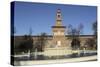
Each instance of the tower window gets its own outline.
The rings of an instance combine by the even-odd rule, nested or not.
[[[60,15],[57,16],[60,17]]]
[[[57,41],[57,47],[61,46],[61,41]]]

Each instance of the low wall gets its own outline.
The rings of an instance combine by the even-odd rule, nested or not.
[[[75,53],[83,53],[81,52],[88,53],[96,53],[98,51],[96,50],[84,50],[86,51],[82,50],[68,50],[65,48],[47,48],[47,50],[46,48],[44,52],[34,52],[31,54],[42,55],[47,56],[51,57],[49,56],[54,56],[67,55]],[[24,57],[25,56],[30,57],[30,54],[28,53],[21,55],[11,55],[14,57]]]
[[[20,61],[16,62],[16,61],[13,63],[17,64],[18,63],[20,65],[28,65],[41,64],[49,64],[54,63],[52,64],[57,63],[63,63],[76,62],[81,62],[85,61],[96,60],[97,58],[96,54],[95,56],[82,57],[78,58],[74,58],[66,59],[54,60],[47,60],[35,61],[36,60],[32,61]]]
[[[63,48],[65,47],[61,48],[46,48],[44,51],[44,55],[47,56],[55,56],[60,55],[58,56],[62,55],[65,55],[72,54],[72,50],[67,50],[67,48]]]

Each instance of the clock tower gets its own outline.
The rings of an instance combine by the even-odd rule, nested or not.
[[[52,42],[54,47],[66,47],[65,33],[65,29],[66,27],[62,25],[62,20],[61,11],[62,10],[58,9],[56,15],[56,24],[53,26],[52,27],[53,38]]]

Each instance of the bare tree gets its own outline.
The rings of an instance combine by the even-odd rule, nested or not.
[[[30,26],[29,33],[30,37],[32,34],[32,28]]]
[[[37,37],[37,42],[34,44],[37,46],[35,46],[38,51],[44,51],[45,45],[47,38],[47,37],[46,33],[40,33],[42,34]]]
[[[29,33],[30,34],[26,35],[23,36],[19,45],[17,48],[20,52],[28,52],[29,51],[31,55],[31,51],[33,50],[33,42],[32,33],[32,29],[30,27],[29,32]]]
[[[79,24],[78,27],[79,28],[72,28],[74,27],[70,24],[69,23],[68,30],[69,31],[67,31],[69,35],[79,35],[83,33],[83,28],[84,28],[83,24]]]
[[[22,38],[20,43],[18,47],[16,47],[20,54],[21,51],[22,52],[27,52],[32,50],[33,46],[33,41],[28,35],[24,35],[23,38]]]
[[[83,29],[84,27],[82,23],[81,22],[78,26],[77,33],[78,31],[78,35],[82,34],[83,33]]]
[[[97,21],[95,21],[92,26],[95,37],[97,38]]]
[[[71,40],[72,38],[72,42],[71,45],[73,49],[81,48],[80,47],[80,42],[79,38],[81,33],[82,33],[83,28],[83,24],[81,24],[77,27],[79,28],[73,28],[72,25],[69,25],[68,28],[68,35],[69,33]]]
[[[95,21],[92,25],[93,35],[94,37],[90,39],[87,39],[85,43],[85,46],[88,46],[85,48],[92,50],[93,49],[97,49],[97,21]]]
[[[97,21],[95,21],[92,26],[94,34],[94,38],[93,39],[95,43],[94,45],[96,46],[93,48],[97,49]]]
[[[70,24],[69,23],[67,31],[68,35],[72,35],[72,25]]]

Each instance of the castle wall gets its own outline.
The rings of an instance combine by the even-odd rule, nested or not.
[[[86,40],[89,39],[93,38],[95,36],[89,35],[83,35],[85,36],[80,36],[79,40],[80,38],[81,47],[85,45]],[[46,44],[45,48],[52,47],[54,46],[52,46],[54,42],[53,41],[52,42],[53,38],[52,36],[47,36],[46,39],[46,43],[44,44]],[[15,36],[14,43],[14,45],[19,45],[21,42],[24,36]],[[71,47],[72,38],[71,40],[69,37],[69,36],[64,37],[67,39],[64,40],[66,44],[66,46]],[[38,42],[38,36],[34,36],[32,37],[33,39],[34,44],[36,42]],[[70,47],[70,49],[71,49],[71,48]]]

